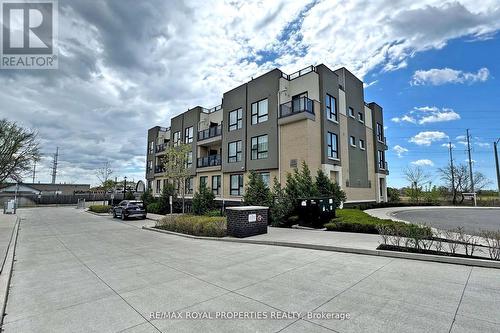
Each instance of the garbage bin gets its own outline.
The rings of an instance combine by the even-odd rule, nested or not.
[[[227,223],[227,234],[230,236],[241,238],[267,233],[268,217],[268,207],[260,206],[242,206],[240,207],[230,207],[226,209]]]

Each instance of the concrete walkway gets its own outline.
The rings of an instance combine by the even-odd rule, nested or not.
[[[14,227],[16,222],[17,217],[16,215],[12,215],[0,214],[0,273],[2,270],[3,264],[8,248],[12,233]]]
[[[352,254],[270,246],[198,240],[147,231],[108,217],[97,216],[71,208],[19,209],[22,218],[4,326],[5,332],[129,332],[350,332],[500,332],[498,309],[500,305],[500,270]],[[187,313],[225,313],[229,312],[265,313],[268,319],[186,319]],[[277,317],[286,311],[325,313],[348,313],[349,320]],[[167,319],[161,312],[180,311],[181,319]],[[160,312],[160,317],[151,318],[151,312]]]

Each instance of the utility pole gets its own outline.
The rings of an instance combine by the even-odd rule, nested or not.
[[[34,162],[33,171],[32,177],[32,181],[33,185],[35,183],[36,173],[36,159]]]
[[[470,138],[469,129],[467,129],[467,143],[468,149],[467,147],[468,155],[469,173],[470,182],[471,186],[471,193],[475,193],[474,186],[473,174],[472,165],[471,153]]]
[[[52,184],[55,184],[56,182],[57,169],[58,161],[58,154],[59,156],[58,149],[59,149],[57,146],[56,151],[56,152],[53,159],[52,176]]]
[[[494,149],[496,166],[497,182],[499,195],[500,197],[500,169],[498,155],[497,147],[500,140],[500,138],[498,138],[494,144]]]
[[[449,149],[450,161],[451,175],[452,187],[453,203],[455,206],[456,202],[456,194],[455,187],[454,168],[452,151],[452,144],[453,143],[449,142]]]

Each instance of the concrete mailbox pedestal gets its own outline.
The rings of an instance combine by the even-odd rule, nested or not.
[[[226,209],[227,221],[227,234],[230,236],[241,238],[267,233],[268,217],[268,207],[260,206],[242,206],[240,207],[231,207]]]

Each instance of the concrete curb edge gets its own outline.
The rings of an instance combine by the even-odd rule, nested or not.
[[[20,223],[20,220],[18,216],[11,237],[5,259],[0,276],[0,329],[3,325],[3,321],[5,314],[6,307],[7,303],[8,295],[14,262],[15,252],[17,241],[19,227]]]
[[[143,226],[142,229],[145,230],[193,239],[242,243],[261,245],[279,246],[317,250],[367,255],[395,258],[415,260],[437,262],[442,263],[491,268],[500,269],[500,262],[488,260],[441,256],[413,253],[378,250],[374,250],[362,249],[310,244],[276,241],[256,240],[232,238],[218,238],[197,236],[182,234],[170,231]]]

